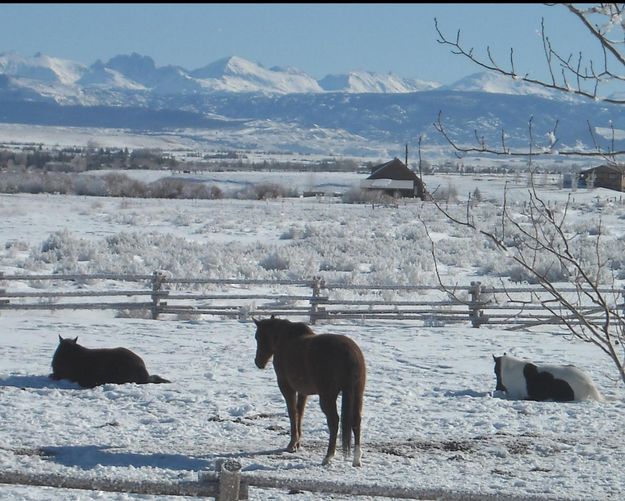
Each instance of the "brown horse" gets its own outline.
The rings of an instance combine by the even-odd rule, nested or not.
[[[90,388],[109,383],[117,384],[132,383],[142,384],[151,383],[168,383],[171,382],[156,375],[149,375],[144,362],[138,355],[125,348],[108,348],[92,349],[81,346],[77,342],[77,338],[62,338],[59,334],[59,344],[53,356],[52,364],[53,372],[50,376],[53,380],[67,379],[77,383],[84,388]]]
[[[321,409],[325,413],[330,435],[328,449],[322,465],[329,464],[335,453],[339,424],[336,402],[338,394],[342,393],[341,420],[341,431],[343,454],[348,457],[351,447],[351,434],[354,433],[354,447],[353,466],[361,466],[360,430],[363,396],[366,378],[366,369],[364,357],[358,345],[346,336],[331,334],[316,335],[305,323],[293,323],[285,319],[272,318],[255,321],[257,349],[255,359],[256,366],[263,369],[272,357],[279,388],[285,399],[290,420],[290,441],[286,450],[293,453],[299,448],[302,431],[301,425],[308,395],[319,395]]]

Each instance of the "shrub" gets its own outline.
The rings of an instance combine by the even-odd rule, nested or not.
[[[345,192],[342,197],[342,202],[345,203],[355,204],[360,203],[367,203],[390,204],[395,202],[395,199],[391,196],[380,190],[364,190],[358,187],[353,187]]]
[[[263,259],[259,262],[259,265],[266,270],[286,270],[290,267],[290,263],[288,259],[279,255],[279,254],[274,252]]]

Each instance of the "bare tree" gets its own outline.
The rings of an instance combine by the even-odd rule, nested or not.
[[[497,61],[490,46],[486,47],[485,54],[480,56],[473,48],[465,46],[459,29],[454,37],[446,37],[435,18],[435,26],[440,44],[450,47],[451,52],[467,59],[484,69],[519,81],[597,101],[625,106],[625,99],[607,96],[604,90],[612,84],[625,83],[625,4],[615,3],[587,4],[566,4],[545,4],[557,8],[566,8],[581,24],[597,43],[601,56],[599,61],[580,52],[575,54],[554,47],[545,27],[544,18],[541,22],[541,36],[548,77],[542,79],[527,73],[519,72],[514,50],[510,48],[506,64]],[[496,155],[542,155],[554,153],[557,142],[557,121],[549,135],[549,142],[543,147],[530,153],[526,151],[512,151],[505,143],[505,131],[501,131],[501,145],[487,145],[476,130],[476,146],[469,147],[455,143],[445,127],[440,113],[435,127],[459,154],[474,153],[488,153]],[[592,125],[588,123],[589,132],[596,150],[588,151],[573,148],[557,150],[558,155],[592,156],[605,158],[608,162],[615,162],[616,156],[625,155],[625,150],[615,150],[614,145],[615,132],[612,125],[611,147],[603,148],[598,144]]]
[[[527,202],[523,211],[513,210],[507,202],[507,188],[504,192],[500,222],[497,228],[486,227],[474,217],[472,200],[457,214],[448,206],[435,205],[449,220],[482,236],[498,251],[542,288],[543,292],[538,300],[543,308],[552,314],[576,338],[597,346],[614,364],[621,380],[625,383],[625,322],[623,306],[623,289],[618,287],[611,260],[604,248],[604,233],[601,218],[596,221],[592,234],[576,230],[567,220],[571,206],[570,201],[558,209],[549,206],[537,193],[534,182],[532,158],[553,153],[557,144],[557,121],[548,137],[548,144],[539,147],[535,143],[532,130],[533,117],[529,117],[528,146],[524,151],[514,151],[506,144],[504,130],[499,145],[487,145],[475,130],[475,146],[466,146],[455,143],[445,127],[440,113],[435,126],[457,153],[484,153],[494,155],[527,156],[530,174]],[[547,88],[617,105],[625,104],[625,100],[602,96],[602,90],[608,83],[625,83],[625,4],[584,4],[583,8],[570,4],[556,4],[565,8],[580,21],[600,46],[603,56],[600,62],[585,58],[581,53],[574,57],[555,49],[545,31],[544,20],[541,24],[542,40],[549,78],[542,80],[517,71],[514,50],[510,49],[509,62],[504,65],[495,60],[490,47],[486,47],[486,56],[480,58],[473,49],[463,45],[460,32],[452,39],[445,36],[435,21],[440,43],[451,47],[452,52],[468,59],[483,68],[511,78]],[[600,148],[589,122],[588,129],[595,146],[595,151],[557,150],[559,155],[590,156],[601,157],[613,162],[625,152],[614,149],[614,129],[610,148]],[[436,252],[434,241],[430,238],[435,264]]]
[[[527,280],[539,284],[544,293],[532,298],[531,302],[538,303],[546,310],[576,338],[599,347],[615,365],[621,379],[625,383],[625,319],[623,313],[623,290],[617,287],[611,260],[603,248],[603,229],[600,220],[592,233],[577,230],[566,222],[570,207],[570,198],[564,206],[551,208],[538,194],[533,183],[528,190],[529,201],[521,211],[512,210],[507,201],[507,186],[504,192],[500,222],[496,228],[483,226],[472,214],[474,206],[470,197],[465,207],[459,213],[434,201],[438,209],[452,222],[479,234],[523,272]],[[444,289],[443,280],[438,271],[435,242],[430,238],[431,250],[440,287]],[[524,303],[510,296],[507,300],[518,303],[522,309]],[[449,289],[446,293],[457,299],[455,291]],[[427,223],[421,220],[428,235]]]

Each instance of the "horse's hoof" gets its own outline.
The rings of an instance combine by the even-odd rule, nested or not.
[[[326,466],[330,465],[331,462],[333,458],[333,456],[327,456],[323,459],[322,464],[322,466]]]
[[[353,463],[352,463],[354,467],[359,467],[362,465],[361,460],[362,456],[362,452],[360,446],[356,446],[354,452]]]
[[[296,452],[299,448],[299,444],[289,444],[286,449],[287,452],[292,453]]]

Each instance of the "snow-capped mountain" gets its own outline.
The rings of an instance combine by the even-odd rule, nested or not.
[[[196,94],[203,95],[229,93],[255,93],[267,95],[338,92],[359,94],[366,93],[396,94],[428,91],[436,89],[469,92],[482,92],[515,95],[534,95],[549,99],[565,99],[561,93],[491,73],[478,73],[467,77],[449,86],[442,86],[437,82],[401,77],[392,73],[380,74],[362,70],[328,75],[318,81],[298,68],[273,67],[268,69],[261,65],[236,56],[227,57],[193,70],[171,65],[158,67],[151,57],[135,53],[115,56],[105,63],[99,60],[89,66],[39,53],[29,58],[11,52],[0,54],[0,76],[8,77],[7,84],[17,89],[28,89],[62,104],[106,104],[106,91],[110,91],[117,102],[121,92],[126,92],[131,103],[144,102],[147,95],[168,96]]]
[[[39,53],[31,57],[25,57],[13,52],[0,54],[0,73],[16,79],[23,79],[44,84],[53,84],[58,83],[66,85],[75,83],[86,70],[86,66],[79,63],[52,57]]]
[[[468,76],[459,80],[451,85],[439,87],[442,89],[454,91],[471,92],[482,92],[498,94],[517,95],[531,95],[547,99],[566,100],[576,100],[578,98],[571,94],[566,94],[560,91],[524,81],[520,79],[514,79],[497,73],[487,72],[480,72]]]
[[[104,88],[121,89],[126,89],[139,91],[141,90],[145,91],[148,89],[143,85],[126,77],[120,72],[105,65],[99,60],[85,70],[80,78],[75,82],[84,87],[96,86],[100,86]]]
[[[98,61],[89,66],[40,54],[28,58],[12,52],[0,55],[0,123],[118,128],[146,131],[182,129],[240,132],[252,136],[257,129],[300,131],[300,140],[288,141],[288,148],[315,150],[314,142],[322,129],[325,138],[335,135],[337,144],[349,145],[345,138],[401,144],[423,135],[431,142],[445,142],[432,126],[441,113],[445,121],[446,131],[460,143],[474,143],[476,130],[488,145],[500,144],[504,134],[507,147],[527,146],[527,121],[533,116],[536,137],[545,137],[559,120],[557,147],[585,142],[591,148],[595,147],[588,135],[588,123],[598,128],[614,127],[625,130],[625,107],[587,101],[523,82],[485,73],[472,75],[449,86],[388,74],[384,75],[361,71],[330,75],[317,80],[296,68],[266,67],[236,56],[228,57],[193,70],[171,65],[159,67],[151,57],[135,54],[115,56],[106,62]]]
[[[366,71],[353,71],[346,74],[338,74],[328,75],[318,82],[322,89],[326,91],[357,93],[400,93],[417,92],[434,89],[440,87],[438,83],[400,77],[394,74],[382,75]]]
[[[238,57],[234,56],[219,60],[199,69],[192,71],[189,75],[199,80],[204,90],[216,92],[251,92],[284,94],[289,93],[298,93],[321,92],[322,90],[318,83],[313,78],[301,71],[289,68],[285,70],[280,68],[266,69],[260,65]]]
[[[31,89],[64,104],[95,104],[89,97],[94,86],[100,96],[107,89],[114,93],[121,91],[147,93],[153,93],[158,95],[232,93],[285,94],[329,92],[370,93],[401,93],[428,90],[438,87],[437,83],[404,78],[392,74],[384,75],[363,71],[354,71],[344,75],[330,75],[318,81],[298,68],[273,67],[268,69],[261,65],[236,56],[227,57],[191,71],[177,66],[157,67],[152,57],[135,54],[115,56],[105,63],[99,60],[89,66],[40,54],[28,58],[13,52],[0,54],[0,74],[9,78],[9,82],[16,88]],[[72,92],[76,96],[71,99]]]

